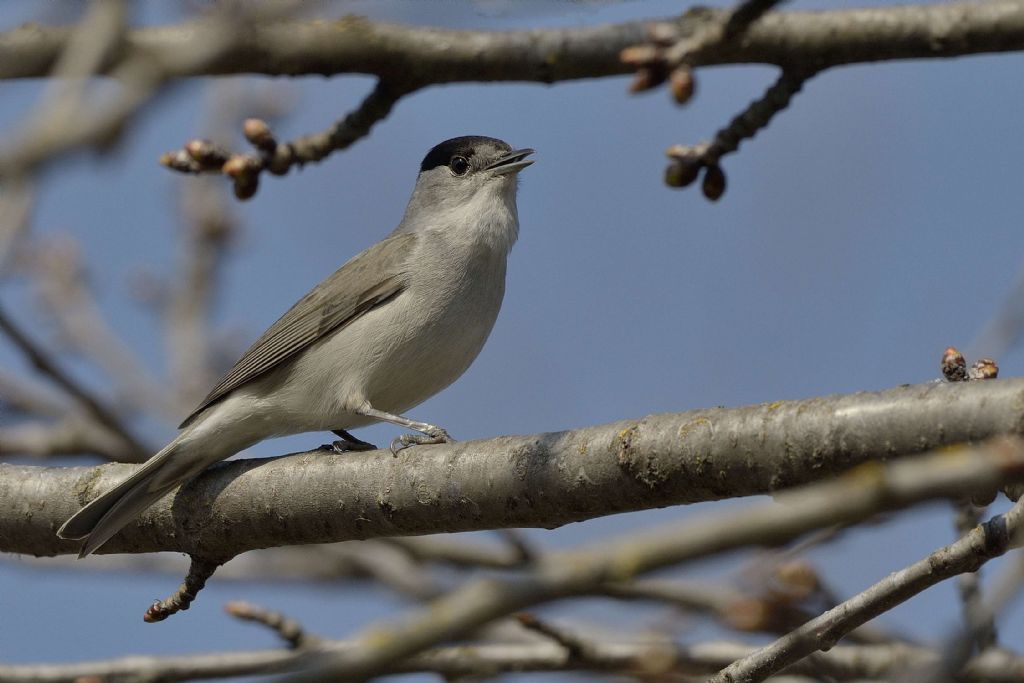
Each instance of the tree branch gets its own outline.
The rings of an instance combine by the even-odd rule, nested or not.
[[[249,199],[256,194],[261,173],[265,171],[278,175],[286,174],[292,167],[319,161],[334,152],[345,149],[368,135],[375,124],[386,118],[399,99],[413,90],[414,86],[393,87],[382,79],[355,109],[323,131],[302,136],[279,144],[267,124],[257,118],[246,121],[245,130],[247,138],[257,147],[258,153],[232,153],[201,139],[191,140],[181,149],[163,154],[160,161],[165,167],[184,173],[220,173],[232,178],[236,197],[241,200]]]
[[[390,536],[514,527],[552,527],[608,514],[770,492],[841,472],[856,464],[1023,430],[1024,379],[905,386],[885,391],[659,415],[569,431],[418,448],[394,458],[388,450],[336,455],[317,450],[284,458],[240,460],[218,465],[152,507],[100,549],[109,553],[169,551],[224,558],[255,548]],[[0,465],[0,551],[45,555],[77,552],[77,544],[55,538],[54,531],[82,505],[126,477],[134,465],[108,464],[85,469]]]
[[[849,631],[940,582],[966,572],[974,572],[990,559],[1000,556],[1024,541],[1024,498],[1006,513],[977,526],[957,542],[939,549],[912,565],[890,576],[770,644],[723,669],[710,683],[756,683],[820,649],[827,650]]]
[[[0,307],[0,329],[37,370],[48,377],[83,407],[84,411],[92,417],[101,425],[123,440],[130,450],[140,461],[147,450],[133,435],[117,414],[105,405],[88,390],[58,366],[55,361],[21,330]]]
[[[713,673],[729,662],[752,652],[751,646],[728,642],[711,642],[685,646],[661,639],[627,640],[603,639],[593,641],[584,656],[569,658],[564,647],[554,642],[474,644],[438,647],[411,658],[392,663],[386,673],[432,672],[453,678],[460,676],[492,676],[500,672],[589,671],[619,671],[651,676],[673,672],[695,675]],[[57,664],[0,665],[0,680],[22,683],[68,683],[91,680],[150,680],[171,681],[250,676],[290,670],[299,663],[303,651],[291,648],[167,656],[137,656],[98,661]],[[798,664],[789,669],[795,674],[805,673],[819,679],[823,671],[837,681],[896,676],[912,667],[922,667],[936,661],[939,655],[926,648],[896,644],[883,646],[842,646],[816,656],[813,666]],[[990,650],[970,661],[958,680],[964,683],[1016,683],[1024,672],[1024,659],[1006,650]],[[326,652],[342,652],[351,648],[351,643],[334,641],[321,645]]]
[[[254,22],[221,52],[207,60],[184,60],[179,57],[208,44],[210,34],[197,30],[199,22],[170,26],[133,29],[127,33],[121,46],[107,57],[108,67],[139,52],[169,65],[171,77],[252,73],[283,76],[359,73],[376,75],[392,83],[421,85],[473,81],[525,81],[545,83],[626,74],[633,69],[619,60],[621,49],[647,41],[652,21],[637,21],[597,27],[500,32],[447,30],[380,23],[357,17],[347,17],[333,21],[296,21]],[[746,28],[740,41],[713,41],[687,57],[694,66],[747,63],[814,66],[819,69],[835,65],[886,60],[940,58],[1024,49],[1024,4],[1011,0],[982,3],[969,2],[817,12],[769,12]],[[32,78],[48,76],[73,30],[32,24],[0,34],[0,79]],[[729,15],[728,10],[698,9],[676,19],[661,20],[683,37],[722,23]]]
[[[380,673],[390,663],[468,633],[507,614],[563,598],[590,594],[609,582],[627,581],[646,573],[742,547],[780,544],[821,527],[859,522],[885,510],[900,508],[937,496],[950,496],[955,488],[990,489],[997,480],[1024,479],[1024,443],[1019,439],[1008,439],[1003,442],[961,451],[958,457],[947,451],[885,465],[870,464],[842,476],[781,494],[777,501],[666,525],[661,528],[581,550],[546,554],[534,570],[522,577],[502,581],[480,580],[466,584],[401,621],[368,629],[356,640],[357,646],[349,653],[333,655],[325,662],[310,657],[310,669],[288,681],[361,680]],[[1004,538],[1001,545],[994,543],[984,548],[1004,553],[1011,542]]]

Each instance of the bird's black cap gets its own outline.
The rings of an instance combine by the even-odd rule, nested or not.
[[[507,153],[512,150],[511,146],[499,139],[483,136],[463,136],[444,141],[433,147],[427,154],[421,163],[420,172],[424,172],[439,166],[447,165],[451,160],[453,156],[459,155],[471,159],[478,147],[487,144]]]

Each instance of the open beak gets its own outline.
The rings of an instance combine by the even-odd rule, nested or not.
[[[512,151],[504,155],[486,168],[486,170],[490,170],[496,175],[501,175],[511,173],[516,173],[533,163],[533,160],[528,160],[524,158],[533,153],[533,149],[526,148]]]

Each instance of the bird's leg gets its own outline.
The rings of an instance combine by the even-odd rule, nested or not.
[[[397,455],[398,451],[413,445],[419,445],[449,443],[456,441],[443,428],[423,422],[414,421],[402,416],[389,413],[375,409],[369,403],[365,403],[354,411],[358,414],[391,423],[422,433],[420,434],[404,434],[394,439],[391,443],[390,448],[393,454]]]
[[[329,450],[335,453],[376,450],[378,447],[373,444],[359,439],[343,429],[330,430],[340,438],[332,443],[321,446],[321,450]]]

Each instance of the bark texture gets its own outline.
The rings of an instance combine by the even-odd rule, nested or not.
[[[546,83],[630,73],[633,69],[619,60],[621,49],[648,41],[648,27],[659,20],[629,22],[596,27],[498,32],[436,29],[381,23],[353,16],[331,21],[297,21],[257,22],[237,32],[223,50],[201,63],[179,58],[218,39],[194,24],[133,29],[108,57],[109,65],[137,53],[171,66],[171,77],[252,73],[282,76],[358,73],[378,75],[389,82],[420,85],[472,81],[526,81]],[[902,6],[815,12],[769,12],[746,28],[741,40],[710,43],[691,57],[692,66],[755,63],[822,68],[843,64],[900,59],[938,58],[1024,49],[1024,4],[1010,0],[992,2]],[[51,72],[72,30],[31,24],[0,34],[0,79],[44,77]],[[683,37],[725,22],[725,10],[695,9],[680,17],[660,20],[676,26]]]
[[[216,560],[256,548],[379,537],[514,527],[552,527],[614,513],[764,493],[820,479],[863,462],[921,452],[928,449],[1022,431],[1024,379],[905,386],[883,391],[660,415],[567,431],[408,449],[394,458],[388,450],[339,455],[316,451],[275,458],[233,461],[216,466],[151,508],[105,546],[101,553],[178,551]],[[42,556],[77,552],[77,543],[58,540],[54,531],[78,508],[128,475],[136,466],[115,463],[93,467],[58,468],[0,465],[0,550]]]

